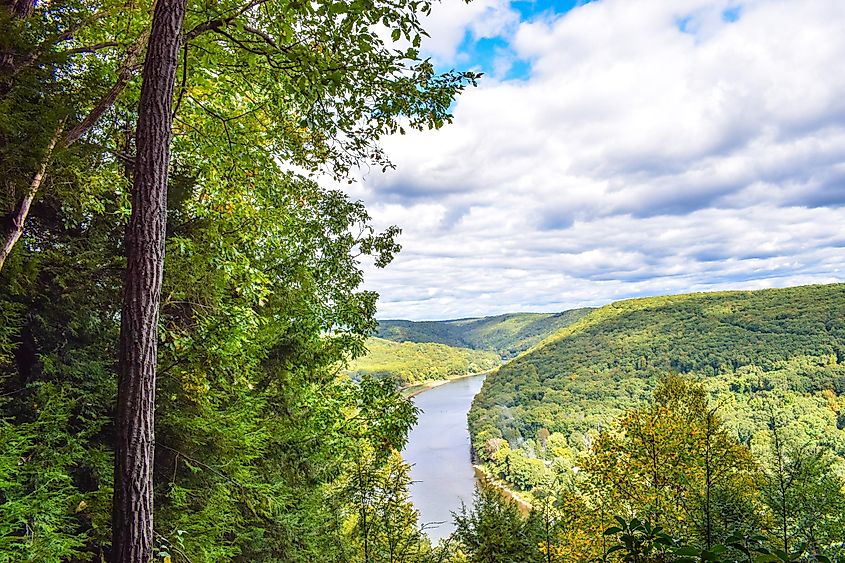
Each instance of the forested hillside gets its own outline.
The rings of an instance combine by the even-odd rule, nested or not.
[[[547,336],[585,316],[592,309],[582,308],[552,314],[546,313],[515,313],[488,317],[439,321],[384,320],[379,322],[378,337],[398,342],[437,343],[458,347],[495,351],[504,358],[511,358],[526,350]]]
[[[525,533],[534,533],[535,543],[550,542],[537,555],[538,562],[551,551],[564,560],[590,560],[603,555],[614,542],[629,561],[735,561],[737,556],[782,561],[819,556],[842,557],[845,546],[845,374],[845,284],[743,292],[706,293],[630,300],[605,306],[551,336],[538,347],[504,365],[488,377],[469,414],[475,452],[487,472],[531,498],[547,523],[510,522]],[[502,512],[484,496],[458,528],[481,547],[493,540],[476,537],[488,533],[478,519],[491,510]]]
[[[354,375],[368,374],[380,378],[391,378],[403,385],[429,380],[443,379],[492,369],[503,360],[519,354],[560,328],[567,326],[584,316],[590,309],[578,309],[555,314],[535,313],[519,313],[480,318],[439,321],[423,321],[387,320],[379,322],[378,337],[371,338],[366,342],[367,354],[353,361],[348,371]]]
[[[496,353],[488,351],[463,348],[433,343],[395,342],[378,338],[371,338],[366,341],[367,353],[351,362],[348,368],[349,373],[356,377],[367,375],[378,378],[391,378],[404,385],[430,380],[448,379],[453,377],[486,371],[499,365],[500,359]]]
[[[752,448],[721,416],[726,405],[709,397],[705,385],[676,375],[661,377],[650,399],[620,415],[597,435],[586,452],[574,453],[559,435],[539,432],[533,455],[527,448],[513,449],[504,439],[488,440],[481,455],[487,480],[504,478],[533,504],[526,516],[494,489],[478,491],[472,507],[463,509],[456,517],[456,538],[472,563],[500,560],[533,562],[604,561],[655,563],[812,562],[845,562],[845,481],[832,453],[813,441],[801,442],[784,427],[789,420],[777,401],[761,401],[759,415],[767,423]]]
[[[538,436],[574,452],[586,451],[602,430],[608,428],[623,410],[636,407],[649,398],[659,377],[675,373],[702,380],[720,406],[720,414],[745,442],[754,446],[766,428],[765,420],[757,416],[766,400],[782,412],[784,429],[798,441],[814,441],[845,459],[845,402],[839,397],[845,386],[845,284],[744,292],[708,293],[628,300],[608,305],[548,338],[540,347],[504,365],[488,378],[469,415],[477,450],[490,439],[505,438],[513,448],[521,448],[529,458],[536,456]]]
[[[825,432],[824,440],[845,456],[845,433],[838,430],[845,422],[821,395],[825,391],[841,394],[845,389],[845,284],[743,292],[707,293],[628,300],[605,306],[551,336],[538,348],[502,366],[494,375],[488,378],[472,409],[471,421],[477,444],[492,437],[503,437],[515,445],[535,438],[542,429],[562,435],[571,447],[580,449],[623,410],[634,407],[649,397],[658,376],[671,372],[703,378],[711,389],[736,406],[726,409],[736,413],[750,400],[766,392],[785,395],[816,412],[816,422],[835,432]]]

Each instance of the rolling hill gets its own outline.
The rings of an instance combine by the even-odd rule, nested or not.
[[[845,283],[754,291],[705,293],[627,300],[602,307],[550,335],[531,350],[505,364],[488,377],[470,412],[470,425],[476,451],[480,452],[487,441],[503,438],[530,457],[538,456],[537,438],[539,432],[576,451],[586,451],[596,435],[612,423],[620,413],[648,400],[658,378],[671,372],[704,381],[726,424],[751,448],[765,440],[764,431],[770,417],[760,414],[774,404],[779,422],[795,442],[817,443],[845,460],[845,320]]]
[[[349,363],[348,371],[353,376],[367,374],[378,378],[391,377],[406,385],[428,380],[448,379],[472,373],[478,373],[490,370],[500,364],[500,358],[495,352],[462,348],[436,343],[395,342],[378,338],[370,338],[367,342],[368,354]]]
[[[436,343],[457,347],[495,351],[504,359],[511,358],[526,350],[554,332],[572,324],[587,315],[593,309],[584,308],[555,313],[517,313],[486,317],[440,321],[423,321],[389,320],[380,321],[377,337],[398,342]]]
[[[462,375],[487,371],[499,365],[501,361],[514,357],[560,329],[584,317],[592,309],[578,309],[555,313],[518,313],[479,318],[436,321],[380,320],[377,336],[369,339],[367,343],[368,353],[350,364],[347,371],[353,376],[367,374],[382,378],[391,377],[404,385],[430,380],[448,379]]]

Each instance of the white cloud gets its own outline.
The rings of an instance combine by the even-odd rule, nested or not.
[[[511,8],[509,0],[474,0],[470,2],[452,0],[434,4],[430,16],[423,18],[423,25],[430,36],[423,46],[424,53],[433,57],[436,62],[445,66],[453,65],[458,62],[459,48],[467,33],[475,40],[509,35],[514,32],[519,23],[519,14]]]
[[[674,0],[600,0],[554,18],[548,15],[515,26],[507,4],[490,0],[468,13],[460,3],[442,5],[444,17],[432,30],[442,57],[454,59],[465,29],[480,35],[507,33],[518,56],[532,60],[532,77],[526,81],[489,81],[465,94],[455,108],[456,123],[442,130],[389,139],[386,147],[399,169],[386,175],[369,174],[364,180],[364,198],[380,224],[396,223],[404,228],[402,255],[386,271],[368,272],[368,284],[382,294],[381,317],[439,318],[523,310],[552,310],[636,295],[708,289],[763,287],[845,278],[845,81],[845,2],[822,0]],[[727,9],[738,9],[739,21],[726,21]]]

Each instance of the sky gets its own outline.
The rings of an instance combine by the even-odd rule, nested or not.
[[[386,269],[365,268],[366,288],[379,292],[379,318],[446,319],[525,311],[557,311],[642,296],[728,289],[751,289],[845,281],[845,0],[473,0],[443,0],[424,23],[431,37],[422,47],[439,68],[484,71],[479,87],[467,90],[454,105],[454,123],[438,130],[387,138],[383,145],[397,168],[387,173],[366,170],[350,193],[367,204],[376,226],[399,225],[403,250]]]

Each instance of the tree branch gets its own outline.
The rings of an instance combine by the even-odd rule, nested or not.
[[[273,37],[267,33],[259,29],[249,26],[243,26],[243,30],[251,34],[259,36],[263,41],[278,51],[285,52],[289,51],[288,47],[278,45]]]
[[[187,82],[188,51],[188,43],[184,41],[183,48],[182,75],[177,101],[173,110],[173,116],[176,117],[180,108],[186,90]]]
[[[61,53],[69,55],[73,54],[92,53],[105,48],[121,46],[119,42],[103,42],[97,44],[69,49]]]
[[[138,67],[137,61],[147,41],[149,35],[148,31],[141,34],[133,45],[128,49],[124,63],[119,72],[117,80],[110,90],[105,94],[83,120],[70,130],[66,135],[63,142],[66,147],[71,145],[87,132],[112,105],[134,76]]]
[[[238,17],[249,10],[266,2],[268,0],[252,0],[251,2],[239,9],[231,16],[212,19],[197,25],[185,34],[185,41],[189,41],[206,32],[211,30],[215,30],[228,25]]]
[[[95,22],[108,14],[106,11],[98,11],[89,18],[85,19],[77,25],[45,41],[34,50],[30,54],[24,61],[19,64],[14,66],[11,73],[12,79],[23,70],[36,63],[47,50],[54,45],[73,38],[81,29]],[[76,51],[80,53],[86,51]],[[71,53],[75,50],[70,50]]]
[[[47,147],[38,169],[35,174],[31,182],[29,190],[19,205],[18,209],[13,218],[11,226],[6,234],[2,249],[0,249],[0,269],[1,271],[6,259],[15,245],[22,235],[26,219],[33,201],[43,181],[49,161],[63,129],[64,123],[62,120]]]

